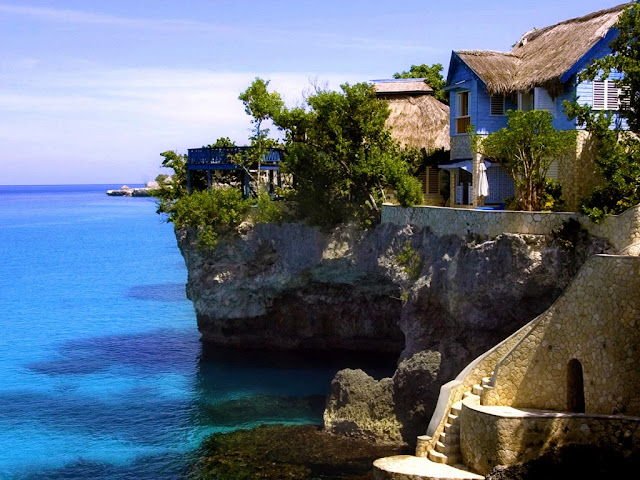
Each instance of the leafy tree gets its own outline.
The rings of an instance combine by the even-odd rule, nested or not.
[[[220,137],[212,144],[210,144],[203,148],[231,148],[236,147],[236,145],[230,138],[226,137]]]
[[[623,74],[622,79],[616,82],[618,87],[628,94],[628,103],[623,103],[619,115],[626,120],[632,134],[620,131],[620,122],[614,122],[613,113],[608,111],[593,112],[588,106],[579,105],[576,101],[564,103],[566,115],[570,118],[575,118],[578,125],[585,127],[590,133],[595,144],[595,158],[596,170],[604,180],[582,203],[581,209],[595,221],[603,220],[605,214],[618,214],[630,207],[640,203],[640,141],[637,136],[640,131],[640,5],[634,1],[621,13],[615,26],[620,34],[610,44],[611,54],[602,58],[594,60],[580,75],[580,80],[606,79],[611,71],[617,71]]]
[[[410,78],[424,78],[426,83],[433,89],[435,98],[448,105],[449,103],[449,96],[444,90],[446,82],[442,74],[443,67],[442,64],[436,63],[431,66],[425,64],[419,65],[411,65],[409,71],[406,71],[394,73],[393,77],[397,79]]]
[[[387,104],[377,99],[372,86],[363,83],[352,86],[348,84],[342,85],[341,92],[329,91],[318,91],[306,99],[306,108],[299,107],[290,110],[275,102],[269,116],[284,133],[287,140],[284,170],[294,175],[295,189],[290,195],[296,202],[302,215],[312,223],[329,226],[355,218],[365,225],[375,222],[379,215],[379,207],[389,189],[394,190],[399,201],[406,206],[421,201],[421,188],[419,182],[409,174],[409,167],[400,157],[397,144],[392,140],[389,128],[384,125],[389,113]]]
[[[267,153],[269,149],[279,147],[279,143],[275,140],[268,137],[269,128],[262,128],[262,123],[268,120],[274,121],[274,116],[278,115],[284,108],[284,103],[278,93],[268,91],[269,82],[257,77],[247,89],[239,95],[239,99],[244,103],[246,113],[252,117],[253,130],[250,138],[250,148],[236,157],[234,161],[244,169],[246,175],[252,176],[250,168],[257,165],[257,178],[253,178],[255,185],[260,185],[261,171],[260,167],[262,160]]]
[[[150,192],[154,197],[158,199],[157,213],[163,213],[167,214],[171,212],[173,204],[180,198],[187,194],[187,155],[179,154],[174,151],[166,151],[160,154],[163,158],[162,167],[171,168],[174,172],[169,182],[159,182],[159,188]]]
[[[530,211],[540,210],[545,188],[545,178],[552,160],[557,159],[575,147],[575,131],[558,131],[553,127],[551,114],[545,110],[519,111],[507,111],[508,121],[507,127],[485,137],[475,134],[470,127],[473,150],[500,164],[514,181],[520,206],[523,210]]]
[[[593,220],[599,222],[608,214],[618,214],[631,207],[640,203],[640,141],[632,134],[611,129],[612,119],[610,112],[602,112],[594,113],[588,106],[584,106],[574,103],[565,102],[565,111],[568,117],[576,119],[578,125],[583,126],[589,131],[594,140],[596,153],[595,158],[596,169],[603,179],[602,183],[594,188],[593,192],[582,201],[581,210]]]
[[[615,27],[619,32],[618,36],[610,43],[611,54],[599,59],[594,60],[581,75],[581,79],[588,79],[592,80],[601,74],[605,79],[612,70],[624,73],[623,78],[616,83],[629,93],[629,105],[623,105],[622,116],[626,118],[632,131],[636,133],[640,132],[640,5],[637,1],[630,4],[619,17]]]

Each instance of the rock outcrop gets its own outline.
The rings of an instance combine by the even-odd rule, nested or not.
[[[389,442],[414,442],[417,435],[424,432],[442,384],[450,380],[474,358],[548,308],[588,257],[605,249],[605,243],[589,236],[568,250],[546,236],[504,234],[494,239],[433,235],[428,228],[384,224],[365,232],[350,226],[327,232],[301,224],[242,226],[239,236],[224,240],[211,253],[198,250],[194,230],[177,230],[178,242],[189,271],[187,293],[194,305],[203,340],[220,344],[260,347],[326,349],[397,352],[401,356],[398,370],[392,378],[377,382],[363,372],[348,371],[337,374],[324,416],[330,431]],[[355,412],[353,405],[368,406]]]

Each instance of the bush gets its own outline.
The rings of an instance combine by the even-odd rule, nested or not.
[[[589,233],[581,224],[578,220],[571,218],[563,223],[558,229],[552,231],[552,238],[557,242],[561,249],[568,251],[574,250],[579,244],[586,242],[589,238]]]
[[[212,248],[216,245],[219,234],[227,232],[244,221],[247,215],[250,203],[242,198],[242,194],[238,189],[225,187],[204,191],[198,191],[177,200],[172,206],[169,219],[178,228],[190,227],[198,229],[199,246],[205,248]]]
[[[565,207],[565,203],[562,197],[562,187],[560,183],[552,179],[547,178],[545,181],[545,185],[541,201],[541,211],[550,211],[557,212],[564,211]]]
[[[266,191],[261,191],[258,195],[255,207],[256,209],[252,216],[253,220],[257,223],[278,223],[284,221],[284,215],[282,207],[282,202],[274,202]]]

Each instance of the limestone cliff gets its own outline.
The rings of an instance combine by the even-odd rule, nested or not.
[[[592,238],[585,239],[568,252],[549,237],[529,235],[501,235],[494,239],[435,235],[427,228],[383,224],[366,232],[347,226],[330,232],[300,224],[246,226],[238,236],[220,243],[213,252],[198,252],[194,231],[177,231],[178,242],[189,271],[187,294],[193,302],[203,340],[223,344],[259,347],[394,351],[400,354],[399,372],[379,385],[363,373],[343,372],[335,379],[325,414],[325,426],[331,431],[363,436],[389,442],[414,441],[418,434],[423,433],[438,395],[439,386],[454,377],[469,361],[548,308],[591,254],[602,251],[605,244]]]

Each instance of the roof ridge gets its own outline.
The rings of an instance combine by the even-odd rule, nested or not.
[[[516,58],[520,57],[518,55],[511,52],[502,52],[494,50],[457,50],[453,52],[457,54],[470,55],[486,55],[488,56],[497,54]]]
[[[523,41],[525,42],[532,41],[541,35],[559,26],[574,23],[579,23],[586,22],[599,17],[618,11],[622,11],[634,2],[621,4],[607,9],[604,9],[581,16],[562,21],[539,29],[533,28],[524,33],[516,43],[513,48],[514,49],[523,45]]]

